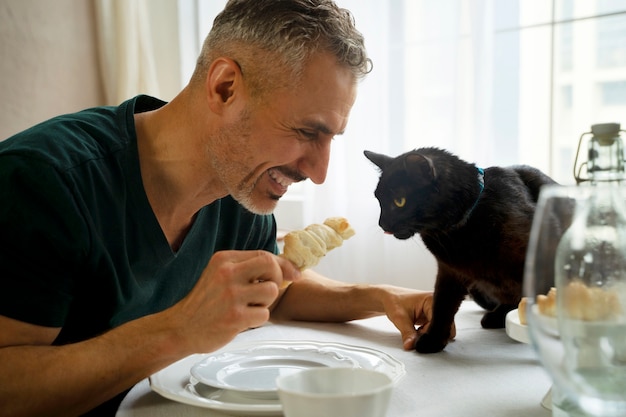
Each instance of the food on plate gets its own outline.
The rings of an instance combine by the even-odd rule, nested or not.
[[[552,317],[556,317],[556,288],[552,287],[549,291],[547,295],[542,294],[538,295],[536,300],[538,307],[540,313],[544,315]]]
[[[595,321],[613,318],[621,313],[621,307],[617,292],[597,287],[589,287],[579,281],[575,281],[568,284],[563,290],[563,297],[562,304],[568,318],[589,321]],[[540,313],[547,316],[556,317],[557,299],[557,289],[552,287],[547,295],[537,295],[537,305]],[[520,312],[520,322],[522,322],[522,314],[525,314]]]
[[[294,263],[301,271],[316,265],[327,252],[343,244],[343,241],[353,236],[355,232],[346,219],[342,217],[332,217],[326,219],[323,224],[312,224],[301,230],[292,231],[286,234],[284,238],[284,248],[282,256]]]
[[[610,319],[614,318],[621,313],[621,308],[617,293],[614,291],[596,287],[589,287],[578,281],[569,284],[564,290],[563,304],[569,318],[587,321],[594,321]]]
[[[520,324],[525,325],[527,325],[526,311],[527,305],[527,298],[523,296],[519,303],[518,308],[518,312],[519,320]]]
[[[541,314],[553,317],[557,316],[556,315],[556,288],[552,287],[546,296],[541,294],[537,296],[537,303],[539,311]],[[527,325],[527,309],[528,301],[527,297],[522,297],[518,305],[518,315],[520,324]]]

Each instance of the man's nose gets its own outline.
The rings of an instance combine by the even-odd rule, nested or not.
[[[327,140],[322,143],[316,143],[316,146],[310,148],[300,162],[299,170],[315,184],[322,184],[325,180],[329,163],[331,143],[331,140]]]

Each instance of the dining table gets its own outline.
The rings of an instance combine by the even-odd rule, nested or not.
[[[386,417],[491,417],[547,417],[553,414],[541,404],[552,384],[531,345],[514,339],[503,329],[483,329],[480,323],[484,310],[469,298],[463,302],[455,317],[456,337],[439,353],[424,354],[403,350],[400,333],[386,316],[381,316],[344,323],[291,322],[270,322],[260,327],[242,332],[223,349],[243,344],[260,345],[279,342],[287,343],[309,341],[318,345],[361,347],[388,357],[403,368],[393,389]],[[197,405],[163,392],[154,385],[158,380],[154,375],[137,383],[124,398],[115,417],[219,417],[247,414],[217,407]],[[187,380],[190,366],[209,354],[198,354],[175,363],[181,384]]]

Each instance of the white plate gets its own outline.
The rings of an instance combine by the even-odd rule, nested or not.
[[[190,405],[218,410],[228,414],[246,416],[277,416],[282,415],[282,406],[277,399],[264,399],[241,395],[236,392],[214,388],[195,381],[192,377],[190,382],[190,369],[196,364],[215,354],[196,354],[187,357],[173,364],[154,374],[150,378],[151,389],[166,398]],[[326,343],[305,341],[265,341],[228,346],[217,353],[247,349],[265,346],[302,347],[333,350],[351,358],[362,368],[378,370],[387,374],[396,382],[405,374],[404,364],[386,353],[373,349],[330,342]]]
[[[196,354],[187,357],[150,376],[149,380],[151,389],[165,398],[185,404],[217,410],[233,415],[248,416],[282,416],[282,407],[278,400],[261,400],[242,397],[230,392],[205,386],[197,386],[190,382],[189,370],[194,364],[203,359],[206,355],[202,354]]]
[[[243,395],[259,398],[278,399],[276,380],[279,376],[283,376],[306,369],[318,367],[345,367],[354,368],[359,367],[358,362],[341,349],[331,346],[320,346],[307,343],[287,344],[272,344],[254,345],[210,355],[192,367],[190,373],[197,381],[212,387],[226,390],[235,391]]]
[[[528,326],[520,323],[519,318],[518,310],[516,309],[507,313],[505,325],[507,335],[513,339],[523,343],[531,343],[531,341]],[[537,319],[541,329],[541,331],[545,332],[555,337],[559,337],[558,327],[556,318],[539,313],[537,305],[532,305],[532,313]]]
[[[514,309],[507,313],[505,325],[506,332],[508,336],[517,341],[524,343],[529,343],[531,342],[527,326],[520,323],[519,318],[519,314],[518,309]]]

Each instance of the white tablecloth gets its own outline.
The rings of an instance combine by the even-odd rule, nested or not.
[[[394,388],[388,417],[473,417],[547,417],[552,415],[539,404],[550,387],[550,380],[538,361],[531,346],[517,342],[508,337],[504,329],[486,330],[481,328],[480,322],[483,312],[474,302],[465,301],[456,317],[457,337],[442,353],[423,355],[402,350],[399,333],[385,316],[343,324],[332,324],[293,322],[268,325],[241,333],[232,343],[271,340],[304,340],[327,341],[368,347],[383,351],[404,363],[407,372]],[[147,379],[137,384],[129,393],[118,410],[117,417],[222,417],[226,414],[209,409],[187,405],[166,399],[151,390]]]

